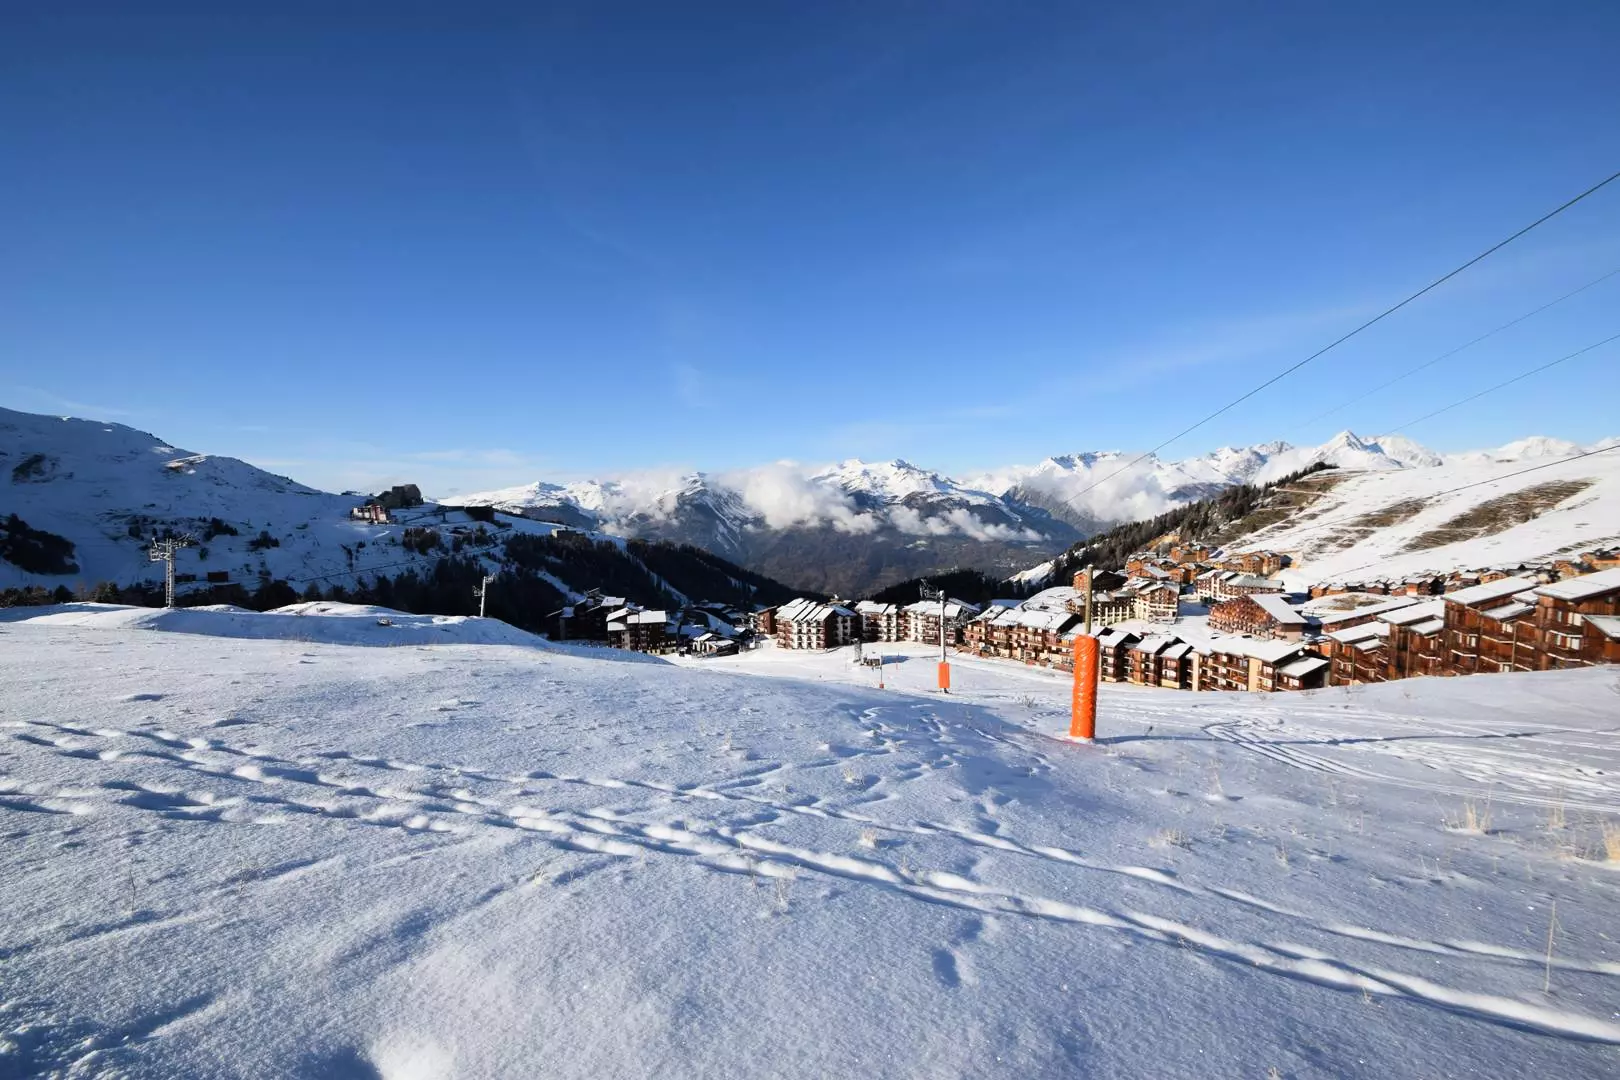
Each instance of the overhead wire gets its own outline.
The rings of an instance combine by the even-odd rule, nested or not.
[[[1429,419],[1464,405],[1592,351],[1602,346],[1620,339],[1620,332],[1559,358],[1542,364],[1495,385],[1467,396],[1389,430],[1388,434],[1398,433]]]
[[[1620,267],[1616,267],[1599,277],[1473,339],[1412,368],[1381,384],[1359,395],[1339,404],[1300,423],[1297,428],[1303,429],[1325,418],[1376,395],[1401,382],[1492,337],[1556,306],[1603,282],[1620,274]]]
[[[1620,177],[1618,170],[1485,250],[1344,334],[1327,345],[1271,377],[1102,478],[1089,484],[1063,501],[1070,504],[1170,445],[1372,327],[1458,275],[1599,191]]]

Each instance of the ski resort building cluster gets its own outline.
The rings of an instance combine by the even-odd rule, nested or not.
[[[1176,543],[1165,557],[1146,552],[1131,557],[1121,572],[1078,573],[1072,586],[1050,587],[1025,600],[994,600],[982,610],[960,600],[935,601],[902,605],[863,600],[851,606],[801,599],[755,616],[755,626],[781,648],[823,649],[862,641],[940,643],[940,633],[961,654],[1051,668],[1069,669],[1077,636],[1090,630],[1098,639],[1103,681],[1196,691],[1292,691],[1424,676],[1543,670],[1620,662],[1620,562],[1595,570],[1591,554],[1549,564],[1423,575],[1289,593],[1275,575],[1288,561],[1276,552],[1241,553],[1211,564],[1208,546]]]

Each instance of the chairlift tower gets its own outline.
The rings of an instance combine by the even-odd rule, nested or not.
[[[191,546],[196,542],[188,534],[167,539],[155,540],[149,552],[149,561],[165,563],[165,608],[173,608],[175,604],[175,554],[181,548]]]
[[[485,573],[479,586],[475,587],[474,591],[479,601],[479,618],[485,617],[486,599],[489,586],[494,579],[494,574]]]

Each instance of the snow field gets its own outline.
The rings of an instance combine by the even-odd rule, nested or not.
[[[218,635],[115,622],[127,614],[57,611],[0,625],[0,1075],[439,1076],[1162,1076],[1612,1075],[1620,1036],[1620,957],[1611,938],[1620,878],[1582,839],[1620,810],[1615,672],[1429,681],[1307,695],[1207,695],[1104,687],[1098,746],[1064,744],[1067,684],[1055,674],[962,660],[950,698],[922,692],[933,676],[929,650],[891,645],[885,692],[842,651],[809,656],[767,650],[726,661],[607,663],[598,655],[493,643],[355,649],[342,625],[296,641],[231,627],[251,615],[214,611]],[[1458,829],[1468,800],[1490,811],[1478,833]],[[383,631],[372,611],[330,615]]]

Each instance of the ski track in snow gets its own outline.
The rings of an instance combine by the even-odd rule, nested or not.
[[[274,826],[292,815],[315,815],[341,823],[397,830],[404,834],[453,834],[521,830],[561,849],[618,859],[657,856],[690,859],[713,871],[787,880],[803,871],[969,912],[975,919],[957,940],[934,951],[934,971],[941,985],[952,988],[971,978],[961,947],[975,938],[987,917],[1010,916],[1126,934],[1333,989],[1408,1000],[1483,1020],[1563,1038],[1620,1044],[1620,1023],[1505,997],[1456,988],[1377,965],[1354,963],[1322,951],[1276,942],[1231,939],[1164,915],[1138,910],[1096,908],[1013,890],[956,873],[910,867],[872,854],[857,856],[776,841],[755,831],[791,815],[888,834],[937,838],[1092,873],[1124,875],[1167,892],[1259,910],[1310,930],[1405,951],[1606,976],[1620,976],[1620,963],[1559,957],[1484,942],[1425,940],[1320,919],[1235,889],[1195,884],[1155,868],[1098,861],[1073,850],[931,821],[892,822],[814,799],[795,803],[750,790],[787,771],[829,768],[871,757],[905,753],[918,739],[902,733],[918,724],[938,748],[935,767],[951,765],[952,725],[932,713],[932,706],[863,709],[855,718],[875,741],[870,748],[831,746],[827,757],[793,765],[767,762],[711,784],[672,785],[641,779],[531,771],[516,775],[445,763],[409,761],[330,750],[298,762],[216,738],[180,736],[163,728],[97,729],[39,721],[7,722],[12,740],[35,751],[108,766],[132,762],[165,766],[176,774],[170,784],[115,779],[51,787],[0,779],[0,810],[87,815],[110,806],[187,822]],[[166,916],[152,911],[7,949],[3,960],[98,945],[120,936],[155,932],[208,917],[207,911]],[[1290,768],[1382,780],[1389,778],[1268,740],[1241,722],[1216,722],[1202,730]],[[555,785],[655,796],[657,805],[631,816],[605,806],[561,812],[534,803]],[[720,802],[757,811],[743,823],[705,825],[637,820],[662,808]],[[231,888],[266,887],[341,864],[339,859],[299,859],[226,882]],[[373,782],[337,771],[346,766],[412,778],[414,786]],[[247,782],[259,790],[232,796],[205,787],[211,781]],[[415,936],[428,927],[414,924],[390,930],[390,939]],[[973,734],[1002,743],[1013,740],[969,727]],[[901,770],[895,782],[913,780],[921,771]],[[471,784],[504,790],[502,795],[473,791]],[[500,889],[475,901],[475,907],[494,899]],[[401,858],[431,857],[431,849]]]

